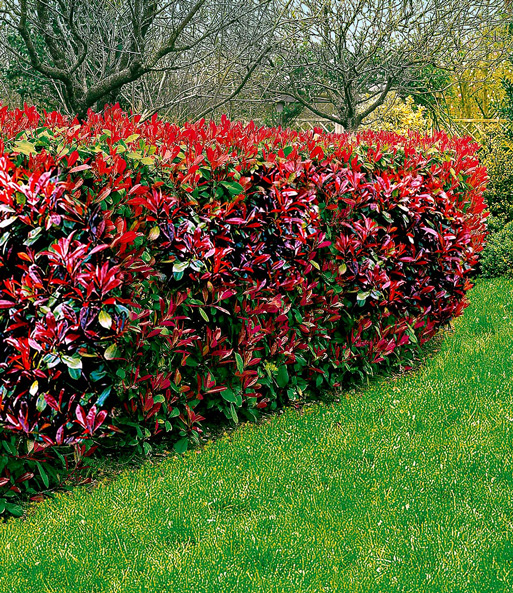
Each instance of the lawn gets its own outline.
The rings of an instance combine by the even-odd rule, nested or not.
[[[0,525],[0,593],[206,592],[368,592],[387,591],[436,592],[511,591],[513,581],[513,281],[480,281],[470,294],[471,305],[442,342],[441,349],[418,370],[397,379],[379,380],[357,393],[342,394],[340,402],[289,410],[259,425],[245,425],[198,451],[128,471],[91,491],[80,488],[31,507],[28,518]]]

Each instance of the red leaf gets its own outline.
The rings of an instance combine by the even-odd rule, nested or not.
[[[16,306],[16,303],[6,300],[0,300],[0,309],[5,308],[10,308]]]
[[[81,164],[83,165],[80,165],[69,170],[71,171],[68,172],[73,173],[79,172],[93,168],[90,166],[92,165],[85,164]]]
[[[79,157],[79,154],[77,150],[74,150],[67,158],[67,166],[69,167],[73,167],[73,166],[77,161]]]
[[[84,411],[84,410],[79,404],[76,409],[76,417],[79,424],[85,429],[87,429],[87,420]]]
[[[58,404],[54,397],[48,393],[47,392],[44,396],[45,401],[50,407],[56,411],[60,411],[59,405]]]
[[[24,481],[26,481],[34,477],[34,473],[28,472],[27,472],[23,474],[18,478],[16,479],[16,483],[20,483]]]
[[[125,244],[133,242],[135,238],[139,236],[139,233],[137,233],[133,231],[129,231],[119,236],[113,241],[112,246],[119,243],[121,244]]]

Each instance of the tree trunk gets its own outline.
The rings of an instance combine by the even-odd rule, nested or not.
[[[342,117],[343,126],[346,132],[356,132],[360,126],[362,120],[360,116],[356,115],[357,116],[348,116]]]

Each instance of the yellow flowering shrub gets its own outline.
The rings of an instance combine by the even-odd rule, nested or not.
[[[509,138],[506,129],[499,129],[491,131],[483,141],[479,159],[487,169],[489,177],[488,189],[486,193],[486,201],[493,216],[498,218],[504,223],[513,221],[513,140]]]
[[[390,92],[383,105],[379,107],[362,123],[362,127],[377,131],[379,130],[396,132],[400,134],[404,134],[411,130],[422,132],[428,132],[431,126],[429,120],[426,116],[426,109],[422,106],[416,105],[412,97],[408,95],[404,100],[394,92]]]

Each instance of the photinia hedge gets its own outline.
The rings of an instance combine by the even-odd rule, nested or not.
[[[128,115],[115,106],[81,123],[26,107],[23,111],[0,108],[0,422],[5,430],[25,437],[37,451],[117,432],[129,443],[150,448],[148,439],[172,430],[180,452],[201,430],[201,422],[220,413],[237,422],[239,416],[254,417],[263,409],[273,409],[311,389],[337,387],[386,365],[407,364],[417,347],[465,308],[469,279],[485,235],[485,207],[482,196],[487,175],[476,159],[477,146],[469,139],[449,139],[443,132],[426,137],[366,132],[355,135],[331,135],[262,128],[227,121],[178,125]],[[15,477],[1,474],[0,486],[11,488]]]

